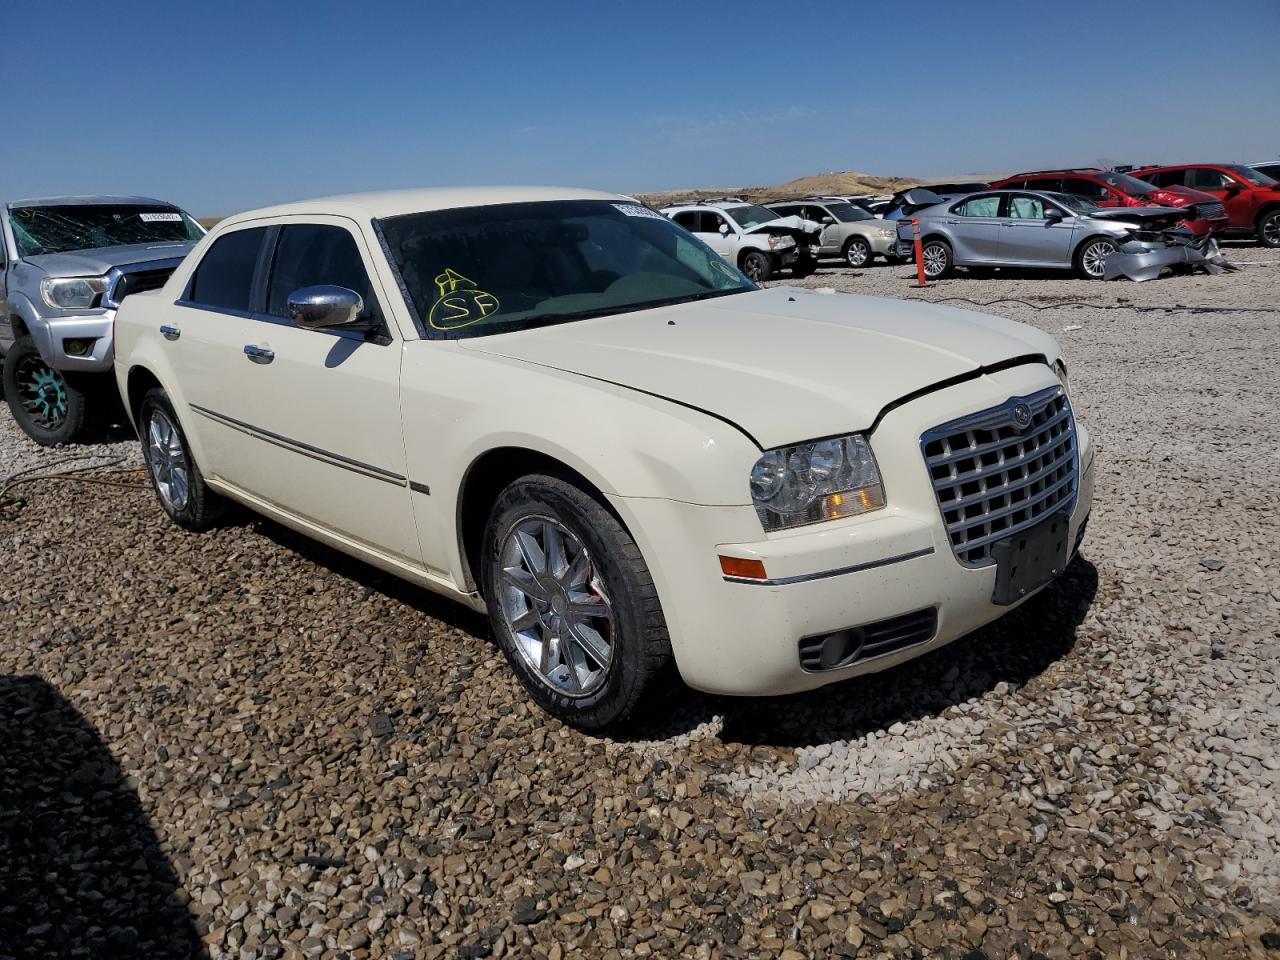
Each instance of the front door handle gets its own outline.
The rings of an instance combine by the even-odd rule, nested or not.
[[[167,340],[174,341],[178,340],[181,334],[180,328],[170,325],[161,325],[159,329],[161,333]]]
[[[274,359],[275,354],[272,350],[250,344],[244,346],[243,350],[245,355],[253,362],[261,364],[270,364]]]

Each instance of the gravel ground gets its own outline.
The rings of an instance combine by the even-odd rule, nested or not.
[[[166,524],[148,491],[41,481],[18,488],[26,504],[0,511],[3,631],[0,635],[0,956],[181,957],[545,957],[1214,957],[1279,956],[1280,932],[1280,715],[1277,544],[1280,540],[1280,418],[1274,398],[1280,355],[1280,291],[1280,254],[1241,244],[1228,257],[1252,264],[1231,275],[1103,285],[1051,276],[956,277],[916,292],[907,267],[825,268],[802,284],[889,296],[1024,298],[984,309],[1043,327],[1061,339],[1071,364],[1075,404],[1099,446],[1098,496],[1083,554],[1060,583],[996,625],[900,669],[786,700],[733,701],[676,691],[627,737],[585,737],[531,710],[474,615],[247,515],[207,536],[187,535]],[[0,475],[83,452],[137,462],[133,442],[42,452],[0,416]],[[1131,309],[1180,305],[1250,307],[1218,314]],[[1122,309],[1054,306],[1075,297]]]

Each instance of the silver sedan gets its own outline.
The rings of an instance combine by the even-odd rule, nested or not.
[[[1102,208],[1082,198],[1057,193],[1007,190],[995,190],[940,203],[918,211],[898,223],[898,253],[903,256],[911,256],[916,220],[921,234],[924,271],[928,279],[944,278],[955,266],[1051,268],[1073,270],[1086,279],[1104,279],[1108,257],[1116,252],[1138,232],[1168,230],[1186,217],[1186,211],[1160,207]]]

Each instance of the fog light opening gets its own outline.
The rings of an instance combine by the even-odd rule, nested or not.
[[[73,338],[63,340],[63,347],[64,351],[67,355],[80,357],[90,354],[97,338]]]
[[[836,631],[826,636],[822,641],[820,651],[819,662],[821,669],[830,669],[856,659],[865,640],[865,632],[859,628]]]

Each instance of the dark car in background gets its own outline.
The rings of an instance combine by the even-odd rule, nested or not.
[[[1185,186],[1209,194],[1223,203],[1228,219],[1228,235],[1251,235],[1267,247],[1280,247],[1280,183],[1265,173],[1241,164],[1210,163],[1151,166],[1134,170],[1133,175],[1161,187]]]
[[[1024,189],[1068,194],[1088,200],[1102,208],[1154,206],[1178,208],[1192,208],[1184,225],[1197,237],[1224,231],[1228,226],[1228,218],[1223,203],[1212,195],[1180,185],[1162,187],[1132,175],[1098,168],[1075,168],[1024,172],[1011,176],[992,185],[992,189]]]

